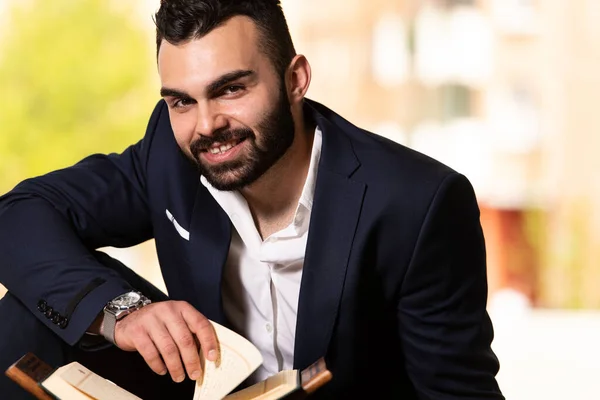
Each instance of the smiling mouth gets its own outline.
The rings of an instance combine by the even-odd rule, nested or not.
[[[210,147],[206,149],[202,150],[202,152],[206,152],[211,154],[215,154],[215,155],[224,153],[243,142],[246,139],[237,139],[239,140],[235,140],[223,143],[217,143]]]

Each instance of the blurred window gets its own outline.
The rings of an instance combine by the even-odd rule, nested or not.
[[[502,33],[507,34],[526,35],[535,34],[537,31],[537,24],[535,0],[493,0],[492,4],[492,13],[497,26]]]
[[[534,95],[535,91],[526,84],[514,83],[506,86],[494,88],[487,93],[487,108],[486,112],[491,131],[491,143],[496,151],[508,154],[528,154],[536,150],[540,144],[541,136],[539,117],[540,111]]]
[[[458,6],[474,6],[475,4],[475,0],[435,0],[436,5],[448,8]]]
[[[459,84],[444,84],[436,88],[438,100],[439,98],[438,116],[442,121],[446,121],[458,118],[467,117],[472,114],[472,90],[467,86]]]
[[[400,15],[385,14],[376,23],[373,30],[372,54],[371,65],[374,80],[378,84],[385,87],[390,86],[394,86],[402,84],[407,77],[409,65],[409,41],[406,31],[405,24]]]
[[[479,86],[486,83],[490,78],[493,68],[493,47],[494,39],[491,27],[483,13],[475,7],[460,7],[448,10],[429,4],[420,9],[415,19],[414,42],[414,71],[417,78],[427,85],[435,85],[455,82],[473,86]]]

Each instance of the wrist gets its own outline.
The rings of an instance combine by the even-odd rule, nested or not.
[[[119,296],[107,303],[103,311],[99,327],[99,333],[109,342],[116,345],[114,335],[117,322],[132,313],[151,303],[150,299],[138,292],[131,291]]]

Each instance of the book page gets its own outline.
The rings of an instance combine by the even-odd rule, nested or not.
[[[224,400],[263,400],[278,399],[286,395],[299,388],[299,378],[297,370],[284,370],[274,375],[263,381],[257,383],[249,387],[234,393],[225,397]]]
[[[263,360],[261,355],[257,348],[250,342],[240,335],[212,321],[220,346],[220,359],[216,362],[211,362],[204,359],[202,351],[200,354],[203,367],[203,376],[196,381],[196,385],[193,400],[219,400],[223,398],[234,389],[262,364]]]
[[[61,378],[61,373],[69,368],[70,364],[68,364],[59,368],[47,378],[41,382],[41,386],[53,395],[59,399],[80,400],[93,400],[91,397],[80,391]]]
[[[140,398],[130,393],[109,381],[92,372],[77,362],[73,362],[57,369],[54,373],[44,380],[41,384],[45,389],[59,399],[68,400],[140,400]]]
[[[140,398],[102,377],[94,373],[77,362],[74,362],[67,365],[68,368],[61,372],[60,377],[66,382],[84,393],[97,400],[141,400]],[[58,396],[62,398],[66,397]]]

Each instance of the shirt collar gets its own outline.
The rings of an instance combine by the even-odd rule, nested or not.
[[[299,201],[299,205],[306,207],[310,212],[312,209],[313,201],[316,182],[317,172],[321,154],[322,140],[322,134],[320,129],[318,126],[315,130],[312,147],[309,168],[304,186]]]

